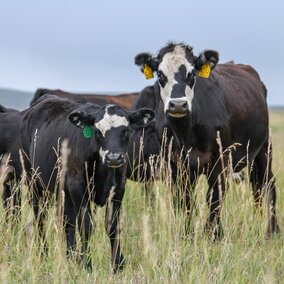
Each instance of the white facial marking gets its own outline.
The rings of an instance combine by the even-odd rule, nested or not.
[[[172,52],[165,54],[162,61],[159,66],[159,70],[163,72],[163,73],[167,78],[167,82],[164,88],[160,85],[160,93],[162,100],[164,104],[165,113],[169,106],[170,100],[175,99],[173,100],[181,99],[187,101],[190,112],[191,110],[191,102],[194,95],[194,90],[195,83],[192,89],[187,85],[185,89],[185,93],[183,98],[171,98],[171,95],[174,85],[178,83],[175,78],[175,74],[179,71],[180,66],[184,65],[186,69],[187,74],[191,72],[195,68],[187,61],[185,51],[181,46],[177,45]]]
[[[101,158],[103,163],[105,163],[105,158],[109,151],[110,150],[103,150],[102,147],[100,147],[99,152]]]
[[[106,111],[104,116],[101,120],[96,123],[95,124],[96,128],[100,130],[104,138],[106,133],[106,132],[110,130],[112,128],[116,128],[122,126],[128,126],[129,124],[129,123],[125,117],[116,115],[117,114],[110,115],[108,112],[108,108],[112,107],[112,105],[106,107]]]

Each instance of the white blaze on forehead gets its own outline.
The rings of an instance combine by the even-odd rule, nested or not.
[[[112,107],[107,105],[106,110],[104,117],[101,120],[96,123],[95,124],[96,128],[100,130],[104,138],[106,133],[106,132],[110,130],[112,128],[116,128],[122,126],[127,126],[130,124],[124,116],[119,116],[115,114],[110,115],[108,112],[108,108]]]
[[[162,61],[159,66],[159,70],[163,72],[163,73],[167,78],[167,82],[164,88],[160,85],[160,94],[164,104],[164,110],[167,111],[169,103],[171,99],[171,95],[174,85],[178,83],[175,78],[175,74],[178,72],[180,67],[183,66],[186,68],[186,75],[190,74],[195,67],[187,60],[184,48],[178,45],[176,45],[173,51],[165,54]],[[181,100],[187,101],[190,111],[191,109],[191,102],[193,98],[194,92],[193,94],[194,85],[192,89],[188,86],[186,86],[185,91],[184,97],[178,99]]]
[[[168,79],[169,82],[176,79],[174,79],[175,73],[177,73],[180,67],[180,66],[184,65],[187,71],[187,73],[192,71],[194,67],[191,64],[188,60],[187,60],[185,51],[183,47],[178,45],[177,45],[172,52],[169,52],[165,54],[159,66],[159,70],[161,70]]]

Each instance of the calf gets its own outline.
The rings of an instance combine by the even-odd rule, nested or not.
[[[132,180],[145,182],[146,192],[149,193],[151,182],[153,177],[153,173],[151,173],[149,161],[150,156],[158,156],[160,151],[160,145],[155,130],[153,121],[144,128],[144,126],[131,130],[130,131],[130,140],[128,152],[127,177]],[[149,108],[155,111],[156,103],[154,93],[154,86],[146,86],[141,92],[117,95],[118,96],[112,96],[96,94],[79,94],[67,92],[57,89],[58,90],[46,89],[38,89],[35,94],[30,104],[31,105],[43,100],[50,95],[54,95],[58,97],[71,99],[76,102],[85,103],[94,103],[100,105],[105,105],[109,103],[114,103],[126,109],[137,110],[140,108]],[[142,138],[143,149],[141,149],[141,140]]]
[[[125,189],[126,153],[129,141],[129,133],[130,129],[146,125],[154,118],[153,110],[142,109],[132,112],[127,111],[115,105],[100,106],[88,103],[79,103],[62,98],[51,97],[46,99],[31,107],[24,116],[22,124],[22,138],[24,151],[29,155],[29,165],[27,170],[29,177],[33,177],[33,169],[37,169],[38,177],[34,182],[32,198],[34,212],[37,219],[41,235],[43,236],[43,224],[45,211],[38,210],[41,200],[47,199],[47,193],[54,193],[58,183],[57,177],[58,173],[57,158],[55,151],[64,139],[68,140],[70,151],[68,158],[68,167],[65,175],[64,190],[65,195],[64,204],[64,215],[67,244],[67,254],[69,255],[76,245],[75,233],[76,223],[78,217],[78,227],[82,242],[82,254],[86,255],[88,248],[88,243],[92,229],[91,213],[90,206],[91,201],[100,206],[106,205],[106,231],[110,239],[112,260],[115,270],[123,266],[124,258],[121,252],[119,236],[120,230],[119,220],[120,216],[120,209]],[[88,257],[87,268],[91,269],[91,261]],[[92,178],[93,186],[89,187],[89,178]]]

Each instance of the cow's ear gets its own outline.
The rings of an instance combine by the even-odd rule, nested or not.
[[[217,51],[213,50],[205,50],[197,57],[195,57],[195,69],[199,71],[207,65],[209,65],[211,70],[215,68],[219,60],[219,55]]]
[[[134,61],[136,65],[140,66],[141,71],[145,74],[147,80],[148,79],[152,78],[155,76],[153,75],[158,69],[158,61],[155,59],[153,57],[150,53],[141,53],[137,55],[136,56]]]
[[[129,112],[129,116],[128,117],[130,124],[133,128],[137,128],[146,126],[148,124],[153,120],[155,116],[155,112],[153,110],[145,108],[141,108],[141,109],[134,111]]]
[[[77,127],[84,129],[85,126],[92,126],[94,123],[94,117],[90,115],[83,111],[74,110],[68,117],[70,121],[73,124]]]

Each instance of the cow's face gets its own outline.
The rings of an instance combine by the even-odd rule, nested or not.
[[[99,154],[103,164],[109,167],[119,167],[125,164],[126,160],[126,155],[128,147],[129,137],[129,131],[133,128],[144,126],[151,122],[155,115],[153,111],[149,109],[142,109],[132,112],[127,111],[116,105],[106,105],[98,110],[95,114],[90,114],[80,111],[75,110],[70,114],[69,118],[72,123],[78,127],[82,128],[86,138],[90,138],[93,136],[95,140],[96,146],[99,150]]]
[[[172,43],[161,49],[156,58],[152,57],[152,54],[144,53],[138,54],[135,58],[135,63],[143,68],[144,68],[145,64],[149,66],[157,74],[161,100],[163,101],[165,114],[177,118],[186,116],[192,111],[192,101],[194,97],[194,92],[196,83],[196,79],[198,72],[204,64],[208,64],[212,70],[215,67],[218,61],[218,52],[211,50],[207,50],[201,53],[199,57],[194,56],[192,52],[192,47],[182,44],[174,44]]]

